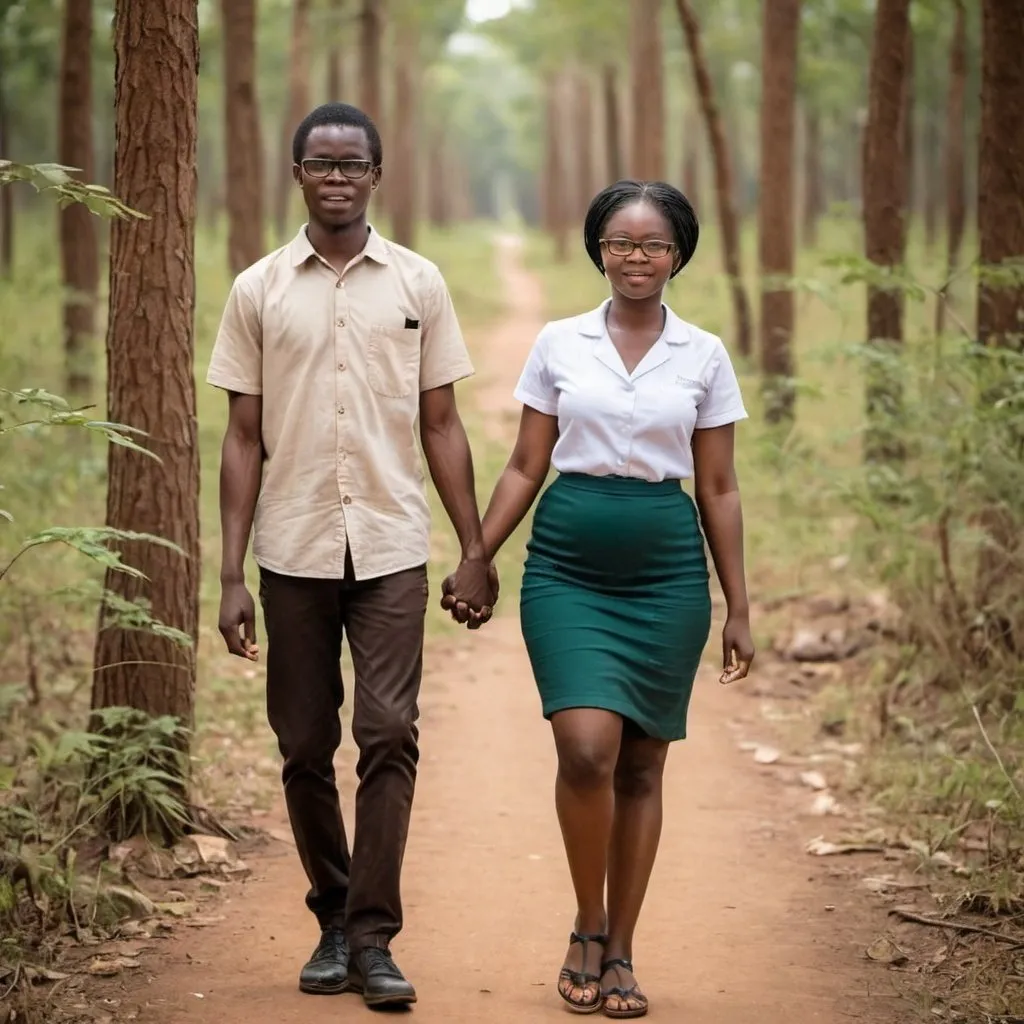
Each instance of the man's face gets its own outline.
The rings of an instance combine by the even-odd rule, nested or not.
[[[308,136],[301,164],[294,165],[293,174],[302,189],[310,219],[329,229],[343,228],[362,217],[366,210],[372,190],[376,188],[381,176],[381,167],[373,167],[368,140],[364,129],[359,127],[330,125],[315,127]],[[340,167],[330,161],[342,162]]]

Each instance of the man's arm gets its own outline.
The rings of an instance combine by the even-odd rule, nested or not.
[[[461,549],[462,563],[459,570],[460,596],[473,611],[489,614],[495,596],[488,581],[489,563],[485,555],[479,511],[476,495],[472,456],[465,430],[457,409],[453,385],[449,384],[421,392],[420,398],[420,433],[425,457],[433,481],[458,537]]]
[[[229,392],[229,420],[223,441],[220,475],[220,506],[222,541],[222,555],[220,576],[222,591],[219,626],[230,653],[256,661],[255,604],[245,585],[244,563],[261,482],[264,453],[262,443],[262,396]]]

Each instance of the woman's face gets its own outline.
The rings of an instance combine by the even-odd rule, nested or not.
[[[617,210],[607,221],[601,235],[602,258],[606,276],[614,290],[624,297],[635,300],[660,295],[670,277],[679,257],[670,223],[658,208],[643,200],[638,200]],[[639,243],[646,243],[649,251],[645,253]],[[630,250],[631,243],[636,245],[628,255],[622,255]]]

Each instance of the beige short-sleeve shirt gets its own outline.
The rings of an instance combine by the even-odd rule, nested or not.
[[[319,578],[343,578],[348,547],[357,578],[373,578],[425,564],[428,558],[430,519],[417,431],[420,393],[471,376],[473,369],[445,281],[437,267],[422,256],[386,240],[371,228],[364,250],[338,274],[313,248],[303,227],[293,241],[260,260],[236,277],[226,304],[207,374],[207,382],[226,391],[263,396],[262,429],[266,458],[254,524],[253,553],[258,565],[281,574]]]

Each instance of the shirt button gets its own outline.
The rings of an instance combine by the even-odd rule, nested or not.
[[[339,362],[338,367],[339,371],[344,371],[346,368],[346,364],[343,362]]]
[[[347,495],[345,495],[342,500],[344,505],[350,505],[351,503],[351,497]]]
[[[341,405],[339,405],[337,409],[339,415],[343,415],[345,412],[345,408]]]
[[[336,286],[339,289],[343,288],[343,282],[339,280],[338,279]]]
[[[344,319],[338,319],[336,323],[340,327],[344,327],[345,323]]]

